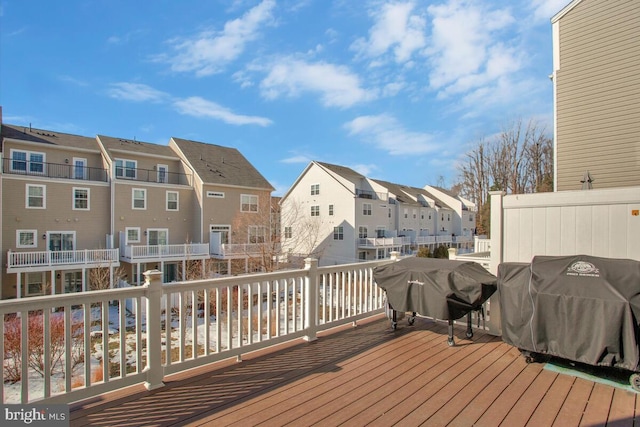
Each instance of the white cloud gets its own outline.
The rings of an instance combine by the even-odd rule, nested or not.
[[[428,10],[433,19],[433,26],[431,44],[426,51],[430,56],[432,68],[429,75],[431,88],[439,91],[439,96],[442,97],[474,90],[520,69],[523,62],[516,48],[505,43],[502,32],[517,22],[507,9],[485,10],[481,3],[451,0],[443,5],[429,7]]]
[[[413,53],[423,48],[426,44],[425,30],[427,21],[421,16],[412,14],[415,7],[414,2],[390,2],[384,4],[378,9],[370,13],[376,21],[369,31],[368,39],[361,38],[352,44],[351,48],[358,52],[359,56],[370,58],[379,58],[391,50],[396,63],[403,63],[409,60]],[[379,65],[379,60],[374,63]]]
[[[309,157],[305,155],[295,155],[281,160],[282,163],[293,164],[305,164],[309,163],[312,159]]]
[[[365,141],[372,142],[377,148],[385,151],[392,155],[423,154],[435,150],[437,146],[429,134],[408,131],[393,117],[389,115],[384,114],[373,116],[360,116],[344,125],[345,129],[353,136],[358,136]]]
[[[179,39],[170,41],[177,53],[173,58],[166,55],[161,55],[155,59],[171,63],[171,70],[181,72],[194,72],[199,76],[211,75],[222,71],[226,65],[238,58],[244,51],[248,43],[259,38],[262,26],[272,20],[272,12],[276,5],[275,0],[263,0],[262,2],[248,11],[240,18],[226,22],[222,31],[207,30],[202,32],[192,39]]]
[[[569,0],[532,0],[532,4],[534,11],[534,17],[538,20],[546,20],[547,22],[556,14],[569,4]]]
[[[108,91],[109,96],[116,99],[139,102],[160,102],[165,100],[170,97],[168,94],[157,90],[145,84],[122,82],[111,84],[111,87]]]
[[[360,78],[346,67],[322,62],[311,63],[289,57],[274,61],[266,67],[267,75],[260,84],[261,93],[268,99],[276,99],[283,96],[296,97],[306,92],[318,93],[324,106],[346,108],[375,98],[374,93],[362,88]]]
[[[206,100],[200,97],[196,96],[177,100],[173,104],[179,113],[196,117],[201,117],[217,119],[229,124],[238,125],[245,125],[249,124],[263,126],[267,126],[273,123],[271,120],[263,117],[240,115],[234,113],[230,110],[214,102]]]

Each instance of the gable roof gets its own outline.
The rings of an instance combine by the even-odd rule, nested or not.
[[[557,21],[569,12],[574,8],[580,3],[583,1],[581,0],[573,0],[551,18],[551,22],[554,23]]]
[[[113,137],[98,135],[98,138],[108,153],[111,158],[113,153],[118,152],[127,152],[149,156],[178,159],[176,154],[169,146],[152,143]]]
[[[371,179],[375,182],[384,187],[391,193],[395,195],[395,199],[399,202],[404,204],[408,204],[419,205],[417,201],[412,199],[409,192],[405,191],[404,186],[386,181],[381,180],[377,179]]]
[[[228,147],[172,137],[172,141],[184,157],[185,161],[189,164],[205,184],[212,184],[243,187],[262,189],[271,191],[275,189],[237,149]]]
[[[352,169],[344,166],[336,165],[323,162],[313,161],[317,164],[333,172],[350,181],[355,183],[360,180],[366,179],[366,177]]]
[[[22,126],[7,124],[3,123],[1,127],[1,140],[8,139],[28,142],[38,144],[43,144],[65,148],[80,149],[95,151],[99,151],[99,147],[95,138],[45,130]]]

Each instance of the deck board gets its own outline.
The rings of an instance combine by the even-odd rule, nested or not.
[[[456,326],[456,347],[447,346],[447,323],[418,318],[412,327],[401,321],[397,330],[392,330],[387,320],[380,316],[361,322],[356,328],[348,327],[320,334],[318,340],[309,343],[301,340],[243,356],[243,361],[228,360],[169,377],[162,388],[148,392],[140,385],[71,405],[71,426],[204,426],[209,425],[318,426],[387,426],[397,424],[409,426],[566,426],[595,425],[628,426],[638,422],[638,395],[631,391],[545,370],[542,363],[527,364],[518,351],[498,338],[477,330],[471,340],[464,338],[464,326]]]

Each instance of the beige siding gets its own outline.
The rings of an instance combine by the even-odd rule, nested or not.
[[[193,201],[194,193],[192,188],[174,187],[163,185],[150,185],[138,182],[116,182],[115,187],[115,235],[125,231],[127,227],[139,227],[141,234],[141,242],[136,244],[148,244],[143,232],[148,229],[168,229],[169,239],[169,244],[200,243],[199,235],[194,237],[192,225],[193,216]],[[147,204],[145,209],[132,209],[132,197],[133,189],[145,189],[147,193],[146,198]],[[177,191],[179,195],[179,211],[167,211],[166,206],[166,191]]]
[[[624,0],[585,0],[560,19],[560,67],[556,74],[557,94],[557,190],[581,189],[583,173],[588,170],[593,180],[593,188],[604,188],[640,185],[640,89],[640,2]]]

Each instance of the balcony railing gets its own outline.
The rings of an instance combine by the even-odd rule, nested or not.
[[[37,162],[21,159],[4,158],[3,161],[3,173],[51,178],[66,179],[108,182],[108,177],[107,170],[103,168],[98,168],[74,165],[72,164],[62,164],[42,162]]]
[[[147,259],[155,259],[159,260],[166,259],[196,259],[207,258],[209,255],[209,249],[208,244],[192,243],[190,244],[158,245],[128,245],[121,248],[120,259],[127,262],[138,261],[143,261]]]
[[[192,185],[192,175],[182,173],[143,169],[137,168],[115,167],[115,178],[118,180],[125,180],[141,182],[158,183],[177,185]]]
[[[368,190],[356,189],[356,197],[360,198],[376,200],[387,200],[387,194],[385,193],[380,193]]]
[[[119,265],[118,253],[117,249],[85,249],[83,250],[49,251],[17,252],[8,251],[7,256],[7,273],[16,272],[22,269],[45,267],[84,266],[90,267],[109,266],[107,265],[115,266]]]
[[[358,246],[361,248],[370,247],[368,248],[379,247],[397,247],[405,245],[410,245],[412,242],[410,237],[386,237],[382,238],[358,238]]]
[[[342,325],[353,324],[358,320],[383,311],[383,292],[373,281],[373,268],[390,260],[318,268],[316,260],[308,260],[306,268],[253,275],[162,284],[162,272],[146,271],[147,282],[146,286],[0,301],[0,325],[5,331],[5,342],[9,343],[6,333],[10,333],[18,341],[4,345],[5,355],[15,350],[26,360],[32,339],[31,332],[41,331],[40,343],[45,349],[52,348],[51,352],[42,352],[37,360],[47,367],[41,377],[33,377],[29,364],[6,358],[4,364],[15,369],[11,387],[20,393],[11,393],[8,385],[10,369],[0,370],[0,401],[6,403],[69,403],[143,382],[149,390],[162,387],[165,376],[244,354],[298,338],[316,340],[317,332]],[[164,311],[163,302],[178,301]],[[32,324],[36,329],[23,333]]]
[[[266,252],[277,253],[278,249],[273,246],[278,244],[272,242],[266,243],[231,244],[223,244],[217,245],[212,243],[210,249],[210,254],[214,257],[227,259],[232,258],[242,258],[258,256]]]

